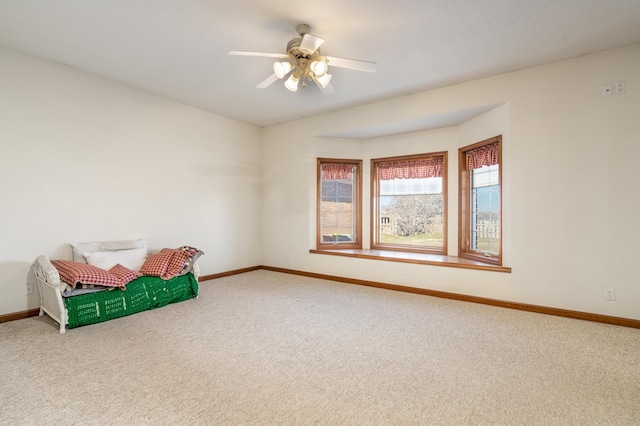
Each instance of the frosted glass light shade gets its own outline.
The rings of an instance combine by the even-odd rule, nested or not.
[[[298,88],[299,78],[294,77],[293,73],[285,82],[284,85],[288,90],[296,92]]]
[[[288,72],[290,72],[293,67],[293,65],[289,62],[275,62],[273,68],[274,68],[274,72],[278,78],[278,79],[282,79]]]
[[[316,77],[323,77],[328,71],[328,64],[326,60],[322,59],[317,61],[313,61],[310,65],[310,70],[314,73]]]

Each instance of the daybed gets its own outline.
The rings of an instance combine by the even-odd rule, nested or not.
[[[148,239],[137,240],[78,243],[71,244],[73,260],[50,260],[45,256],[37,256],[33,266],[40,294],[40,315],[47,314],[60,325],[59,332],[64,334],[66,329],[101,322],[197,297],[199,270],[197,259],[203,252],[187,245],[176,249],[166,248],[151,254],[148,249]]]

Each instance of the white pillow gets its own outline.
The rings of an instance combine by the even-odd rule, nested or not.
[[[72,243],[71,245],[74,262],[75,261],[83,263],[88,263],[83,253],[93,253],[101,251],[114,251],[144,248],[148,251],[149,241],[145,237],[140,239],[132,240],[110,241],[98,241],[94,242]]]
[[[127,268],[135,271],[139,271],[147,258],[147,248],[138,248],[137,249],[110,251],[97,252],[89,253],[82,253],[87,260],[88,264],[104,269],[109,270],[118,263]]]

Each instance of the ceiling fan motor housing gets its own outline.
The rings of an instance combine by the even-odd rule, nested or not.
[[[289,41],[287,45],[287,53],[291,59],[295,62],[296,68],[293,75],[297,78],[304,76],[305,77],[309,77],[309,65],[320,56],[320,49],[317,49],[314,53],[300,48],[302,41],[302,37],[298,37]]]
[[[320,53],[320,49],[318,49],[314,52],[309,51],[301,49],[301,44],[303,39],[300,36],[289,41],[287,45],[287,52],[290,57],[295,60],[302,57],[313,60],[317,58]]]

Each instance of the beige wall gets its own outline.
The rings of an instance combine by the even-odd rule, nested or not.
[[[634,267],[640,232],[636,226],[640,197],[633,195],[640,180],[635,164],[640,152],[640,106],[637,93],[640,71],[640,44],[602,53],[260,129],[180,104],[63,66],[0,48],[0,192],[3,201],[0,210],[0,315],[38,307],[37,295],[24,296],[30,264],[37,255],[68,257],[68,242],[149,237],[154,248],[191,244],[203,249],[202,273],[209,274],[260,264],[630,318],[640,319],[640,284]],[[514,272],[508,274],[409,264],[403,276],[403,264],[309,254],[315,243],[315,186],[317,157],[362,158],[364,177],[368,177],[370,158],[445,150],[449,152],[449,190],[457,189],[456,154],[459,147],[499,134],[503,134],[504,214],[504,261]],[[448,113],[490,105],[501,106],[459,126],[367,140],[319,138],[324,134]],[[457,195],[449,193],[449,251],[455,255],[457,234]],[[601,84],[626,80],[627,96],[601,96]],[[369,180],[364,179],[364,242],[369,244]],[[604,301],[604,287],[616,288],[617,301]]]
[[[39,306],[37,291],[28,298],[25,293],[31,262],[40,254],[58,258],[70,258],[69,242],[149,237],[153,248],[193,245],[206,252],[200,262],[203,275],[261,264],[260,226],[261,180],[260,129],[159,97],[92,75],[6,49],[0,48],[0,236],[0,315],[22,311]]]
[[[635,163],[640,154],[640,105],[637,89],[640,82],[640,44],[610,51],[319,116],[267,128],[263,136],[263,264],[272,266],[438,290],[629,318],[640,319],[640,282],[634,265],[640,233],[636,224],[640,198],[634,195],[640,180]],[[449,252],[457,253],[457,148],[497,135],[503,134],[503,162],[504,264],[514,269],[510,274],[309,254],[315,243],[315,157],[360,158],[364,159],[364,209],[365,247],[369,241],[369,158],[449,150]],[[331,139],[317,137],[357,128],[439,115],[489,105],[500,106],[459,126],[367,140]],[[627,95],[601,96],[601,84],[626,80]],[[617,301],[605,301],[604,287],[615,287]],[[401,274],[404,266],[408,267],[408,275]]]

